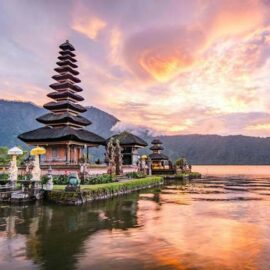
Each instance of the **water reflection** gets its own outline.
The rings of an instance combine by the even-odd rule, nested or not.
[[[270,250],[270,181],[266,178],[234,178],[213,178],[197,180],[184,185],[172,183],[165,186],[161,189],[154,189],[80,207],[68,207],[40,204],[24,206],[15,206],[1,205],[0,210],[0,269],[128,269],[262,269],[269,269],[268,255]]]

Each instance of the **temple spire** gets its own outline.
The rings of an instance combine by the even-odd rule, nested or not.
[[[50,85],[50,86],[54,91],[48,94],[47,96],[54,100],[44,105],[44,108],[50,110],[51,112],[36,119],[40,122],[48,126],[70,126],[76,128],[80,128],[91,124],[91,122],[78,114],[87,111],[84,107],[78,104],[78,102],[83,101],[83,97],[77,94],[77,92],[81,92],[83,89],[76,84],[81,81],[76,76],[80,74],[76,69],[79,67],[75,64],[76,60],[75,57],[76,55],[72,52],[76,50],[68,40],[59,46],[60,47],[59,58],[61,60],[56,63],[58,67],[57,66],[54,70],[58,73],[51,77],[57,82]]]

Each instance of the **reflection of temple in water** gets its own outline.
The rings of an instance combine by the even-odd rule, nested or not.
[[[41,206],[35,205],[4,207],[0,208],[0,232],[7,234],[9,238],[15,238],[19,235],[24,236],[26,249],[25,257],[29,260],[45,269],[62,269],[64,264],[66,269],[73,269],[77,262],[79,254],[84,252],[84,243],[91,235],[100,230],[110,230],[117,229],[124,230],[138,226],[137,213],[138,204],[137,206],[138,194],[131,194],[128,196],[124,196],[109,200],[95,202],[90,206],[58,207],[53,205]],[[9,256],[13,257],[14,255],[11,249]]]

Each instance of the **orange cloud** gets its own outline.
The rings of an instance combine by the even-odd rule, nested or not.
[[[209,41],[213,42],[218,38],[222,38],[230,36],[234,36],[242,34],[252,30],[254,30],[264,22],[265,10],[266,6],[262,1],[258,0],[234,1],[235,0],[224,0],[220,1],[208,1],[208,7],[206,11],[206,17],[207,15],[206,23],[209,27],[210,31],[209,37]]]
[[[106,27],[107,23],[101,19],[97,17],[90,17],[92,18],[86,17],[79,17],[74,20],[72,27],[72,29],[83,34],[89,38],[93,40],[96,40],[100,32]]]
[[[160,82],[167,82],[181,72],[188,70],[196,62],[198,53],[201,50],[205,43],[205,36],[198,28],[174,27],[169,28],[155,29],[149,29],[135,35],[126,41],[124,52],[126,61],[130,68],[139,76],[145,78],[151,78]]]
[[[158,50],[158,52],[153,51],[148,51],[142,52],[139,62],[142,68],[158,81],[161,82],[165,82],[174,77],[178,72],[186,69],[191,66],[194,60],[191,55],[181,53],[180,51],[175,48],[170,49],[166,48],[163,50]]]

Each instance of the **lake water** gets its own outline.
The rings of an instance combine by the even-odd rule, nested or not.
[[[203,174],[204,175],[242,175],[251,176],[249,175],[258,176],[270,176],[270,165],[258,165],[256,166],[244,165],[195,165],[193,167],[193,171],[197,171]]]
[[[151,189],[109,200],[78,207],[37,204],[24,206],[14,206],[4,205],[0,206],[0,269],[92,269],[96,270],[109,269],[125,270],[130,269],[173,269],[200,270],[219,269],[223,270],[234,269],[250,269],[270,270],[270,178],[257,172],[261,169],[257,167],[256,176],[239,176],[237,170],[237,176],[216,176],[184,183],[169,183],[161,188]],[[208,173],[213,173],[209,166]]]

